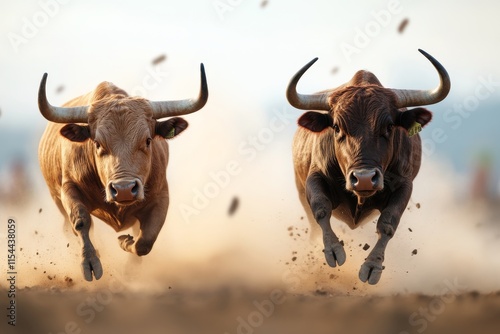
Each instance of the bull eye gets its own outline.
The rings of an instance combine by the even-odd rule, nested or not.
[[[345,133],[342,132],[340,128],[337,124],[334,124],[332,127],[335,132],[335,140],[340,143],[344,142],[346,135],[345,137]]]
[[[384,139],[389,139],[390,136],[393,130],[394,126],[393,124],[388,124],[386,128],[386,130],[381,133],[381,137],[386,138]]]
[[[332,126],[336,134],[340,133],[340,129],[338,125],[336,124],[335,124]]]
[[[98,155],[100,156],[104,156],[108,154],[108,153],[102,145],[96,140],[94,140],[94,144]]]
[[[146,147],[149,147],[152,141],[152,139],[151,138],[147,138],[146,143]]]

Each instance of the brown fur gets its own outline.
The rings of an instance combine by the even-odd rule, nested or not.
[[[94,91],[65,103],[66,107],[89,105],[89,124],[59,124],[49,122],[40,142],[39,151],[40,166],[54,200],[61,211],[72,225],[76,234],[82,238],[84,260],[82,264],[85,278],[92,281],[92,271],[97,279],[102,275],[102,269],[94,248],[88,236],[88,230],[91,223],[90,214],[100,218],[118,232],[128,228],[139,220],[141,232],[136,240],[129,236],[119,237],[121,248],[141,256],[149,253],[165,220],[169,202],[169,196],[166,174],[169,152],[167,143],[162,136],[173,131],[175,135],[183,131],[188,125],[185,121],[177,117],[161,122],[154,120],[149,102],[143,98],[130,97],[122,90],[110,83],[102,82]],[[135,202],[129,204],[113,201],[109,188],[110,182],[117,182],[123,180],[134,180],[139,190]]]
[[[421,142],[419,136],[408,137],[408,128],[417,120],[423,127],[431,118],[431,113],[425,109],[397,110],[394,94],[383,87],[372,73],[364,71],[358,71],[349,83],[329,92],[329,102],[331,109],[326,115],[315,112],[306,112],[299,120],[300,126],[295,135],[293,145],[293,153],[296,183],[300,198],[315,233],[319,232],[315,226],[322,228],[327,262],[334,267],[345,262],[345,253],[342,245],[330,226],[330,216],[333,215],[344,222],[352,229],[356,228],[376,211],[382,212],[376,228],[380,238],[360,271],[360,279],[375,284],[380,277],[386,244],[393,235],[410,197],[412,189],[412,182],[419,170],[421,158]],[[365,196],[352,191],[348,183],[352,172],[362,170],[377,171],[383,179],[383,185],[372,194]]]

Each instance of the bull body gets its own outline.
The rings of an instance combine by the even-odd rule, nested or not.
[[[41,112],[49,121],[39,145],[39,159],[41,170],[54,201],[82,242],[82,271],[86,280],[99,279],[103,273],[102,266],[89,236],[92,215],[104,221],[117,232],[123,231],[139,221],[140,232],[138,236],[122,235],[118,238],[120,246],[126,251],[142,256],[150,252],[165,221],[169,204],[169,193],[166,173],[169,157],[168,144],[165,139],[173,138],[187,128],[187,122],[179,117],[173,117],[165,121],[156,121],[160,118],[190,113],[202,108],[208,97],[208,91],[204,71],[202,66],[202,86],[198,100],[188,100],[160,102],[151,102],[141,98],[128,96],[126,92],[107,82],[100,83],[94,91],[70,101],[62,108],[50,106],[45,97],[45,75],[40,86],[39,105]]]
[[[381,276],[386,246],[394,234],[411,196],[414,179],[419,171],[421,160],[421,141],[418,134],[410,136],[409,131],[415,126],[423,127],[432,119],[431,112],[423,108],[409,109],[405,107],[437,103],[449,93],[450,81],[445,69],[431,56],[421,51],[433,64],[440,73],[441,84],[435,91],[407,91],[384,88],[372,72],[358,71],[351,80],[338,88],[307,96],[296,93],[295,87],[302,74],[313,64],[314,60],[302,68],[291,81],[287,94],[290,103],[299,109],[315,109],[323,112],[309,111],[300,117],[299,124],[293,143],[293,159],[296,184],[300,199],[314,231],[317,225],[322,230],[325,258],[330,266],[342,265],[346,259],[343,245],[331,228],[330,219],[332,215],[354,229],[365,223],[372,214],[380,213],[377,224],[378,241],[361,267],[359,274],[361,281],[376,284]]]

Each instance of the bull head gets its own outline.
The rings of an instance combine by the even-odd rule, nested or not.
[[[337,88],[310,95],[299,94],[296,90],[297,83],[303,74],[316,62],[317,58],[309,62],[292,77],[287,89],[287,98],[291,105],[299,109],[327,111],[327,113],[310,111],[301,116],[298,122],[300,126],[314,132],[324,132],[331,139],[322,141],[319,149],[325,160],[332,159],[333,164],[339,167],[345,179],[346,190],[353,192],[361,203],[368,197],[373,195],[384,188],[384,174],[390,162],[397,158],[394,147],[402,140],[408,140],[408,132],[415,124],[423,128],[432,118],[431,112],[423,108],[406,109],[406,107],[434,104],[444,99],[450,90],[450,79],[444,67],[435,59],[423,50],[418,50],[434,65],[439,75],[440,83],[434,90],[408,90],[384,88],[372,73],[365,71],[358,71],[351,81]],[[420,151],[414,158],[420,160]]]
[[[87,102],[82,98],[71,103],[91,103],[87,106],[57,107],[51,106],[46,97],[46,87],[47,74],[45,73],[40,84],[38,100],[40,112],[48,120],[55,123],[63,123],[59,131],[61,135],[75,143],[86,143],[85,148],[92,153],[99,179],[105,188],[106,201],[120,205],[129,205],[145,199],[145,190],[152,168],[159,164],[166,165],[168,151],[164,143],[154,138],[171,139],[186,129],[189,123],[179,117],[172,117],[192,113],[202,108],[208,100],[208,88],[203,64],[201,64],[201,86],[198,98],[173,101],[153,102],[137,97],[129,97],[124,91],[109,83],[101,83],[94,91],[92,99]],[[171,117],[164,121],[156,121],[165,117]]]

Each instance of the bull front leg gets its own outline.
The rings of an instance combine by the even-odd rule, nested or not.
[[[167,196],[146,207],[137,215],[140,225],[140,231],[136,240],[131,235],[122,235],[118,237],[119,243],[121,248],[126,251],[141,256],[147,255],[151,250],[165,222],[168,209],[168,194]]]
[[[378,241],[364,262],[359,272],[359,279],[363,282],[367,282],[371,285],[377,284],[379,281],[382,273],[385,250],[389,241],[394,235],[411,196],[412,190],[412,182],[404,184],[391,195],[388,205],[383,209],[377,223],[377,227]]]
[[[326,260],[329,266],[333,267],[340,266],[345,263],[346,257],[345,251],[343,246],[334,232],[331,227],[330,220],[334,204],[331,199],[328,183],[320,173],[311,173],[306,180],[306,196],[314,218],[321,228],[323,236],[324,252]]]
[[[92,222],[89,210],[83,203],[81,194],[77,186],[71,182],[67,182],[62,185],[61,192],[61,203],[68,217],[74,231],[80,239],[82,247],[82,258],[81,267],[85,280],[92,281],[94,276],[96,280],[101,278],[103,274],[102,266],[95,249],[89,237],[89,232]]]

